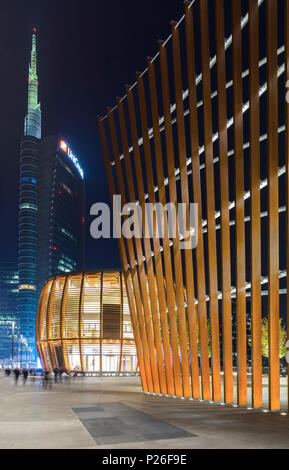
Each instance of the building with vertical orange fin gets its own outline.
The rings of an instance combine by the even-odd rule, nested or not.
[[[254,0],[247,2],[240,0],[195,0],[185,2],[184,15],[179,22],[171,22],[171,36],[165,41],[160,41],[157,55],[148,58],[144,73],[136,73],[136,82],[124,89],[124,93],[98,122],[111,197],[116,194],[121,195],[123,204],[136,202],[144,211],[145,204],[184,204],[188,212],[191,202],[198,205],[197,246],[193,249],[182,249],[184,234],[180,227],[172,238],[166,230],[161,238],[120,238],[119,247],[129,300],[133,310],[136,346],[142,351],[143,372],[146,376],[149,392],[164,394],[276,410],[280,410],[280,368],[279,319],[286,325],[289,336],[288,268],[289,258],[289,143],[289,80],[289,2]],[[263,390],[267,371],[262,353],[262,318],[268,318],[269,368],[268,402],[264,397]],[[277,28],[285,20],[284,32]]]

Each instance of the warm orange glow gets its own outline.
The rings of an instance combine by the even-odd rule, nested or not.
[[[19,286],[19,290],[36,290],[36,286],[32,285],[24,284],[20,285]]]
[[[124,281],[121,272],[102,272],[61,275],[49,280],[43,288],[38,307],[36,329],[37,345],[44,369],[50,370],[56,367],[70,371],[89,372],[135,372],[137,368],[137,357],[130,314]]]
[[[66,143],[62,140],[60,142],[60,146],[63,151],[66,152],[68,151],[68,148]]]

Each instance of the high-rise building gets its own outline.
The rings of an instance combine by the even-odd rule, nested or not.
[[[36,29],[34,28],[32,39],[31,61],[29,68],[28,91],[28,110],[24,126],[24,136],[21,141],[20,148],[20,182],[19,215],[18,262],[19,272],[19,293],[18,310],[19,330],[27,342],[28,347],[33,349],[34,361],[37,356],[35,341],[35,322],[38,296],[44,283],[48,277],[59,273],[82,269],[83,251],[84,216],[84,191],[83,172],[75,156],[62,140],[62,147],[56,138],[51,136],[41,140],[41,111],[38,99],[37,54],[36,43]]]
[[[29,67],[28,86],[28,110],[24,125],[24,135],[20,145],[20,186],[19,209],[19,229],[18,252],[19,280],[19,304],[18,309],[19,327],[22,334],[27,338],[30,348],[35,342],[35,316],[37,305],[37,252],[38,230],[38,207],[39,149],[39,140],[41,137],[41,116],[40,103],[38,103],[37,51],[36,48],[36,29],[34,28],[32,39],[32,44],[31,59]]]
[[[0,363],[10,361],[12,354],[12,343],[11,339],[12,333],[13,323],[16,319],[17,315],[18,291],[19,278],[18,273],[17,263],[11,262],[1,262],[0,265]]]
[[[83,172],[76,157],[65,142],[53,136],[49,136],[41,140],[40,149],[39,208],[39,247],[38,270],[38,288],[39,294],[47,279],[59,273],[83,269],[82,263],[83,259],[84,239],[84,187]]]

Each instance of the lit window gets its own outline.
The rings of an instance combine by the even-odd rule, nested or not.
[[[61,232],[65,234],[65,235],[71,239],[76,242],[77,241],[75,237],[68,231],[64,228],[62,226],[61,231]]]
[[[32,290],[36,291],[36,286],[27,284],[21,284],[23,285],[19,285],[19,290]]]
[[[62,183],[61,186],[62,184],[63,189],[69,193],[70,195],[74,195],[73,194],[71,190],[66,184]]]
[[[29,203],[23,203],[20,205],[20,209],[27,209],[31,210],[38,211],[38,209],[37,205]]]
[[[28,182],[28,183],[30,182],[34,184],[36,184],[36,182],[37,182],[35,178],[25,177],[24,176],[21,180],[21,182]]]
[[[65,268],[65,267],[59,264],[58,266],[58,270],[64,272],[70,272],[72,271],[68,268]]]

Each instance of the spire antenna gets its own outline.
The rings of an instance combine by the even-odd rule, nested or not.
[[[27,115],[25,119],[24,130],[24,134],[33,136],[39,139],[41,138],[41,111],[40,104],[38,101],[38,84],[39,86],[37,71],[37,51],[36,32],[37,30],[36,27],[33,28],[32,41],[31,58],[29,66],[28,89],[28,110]]]

